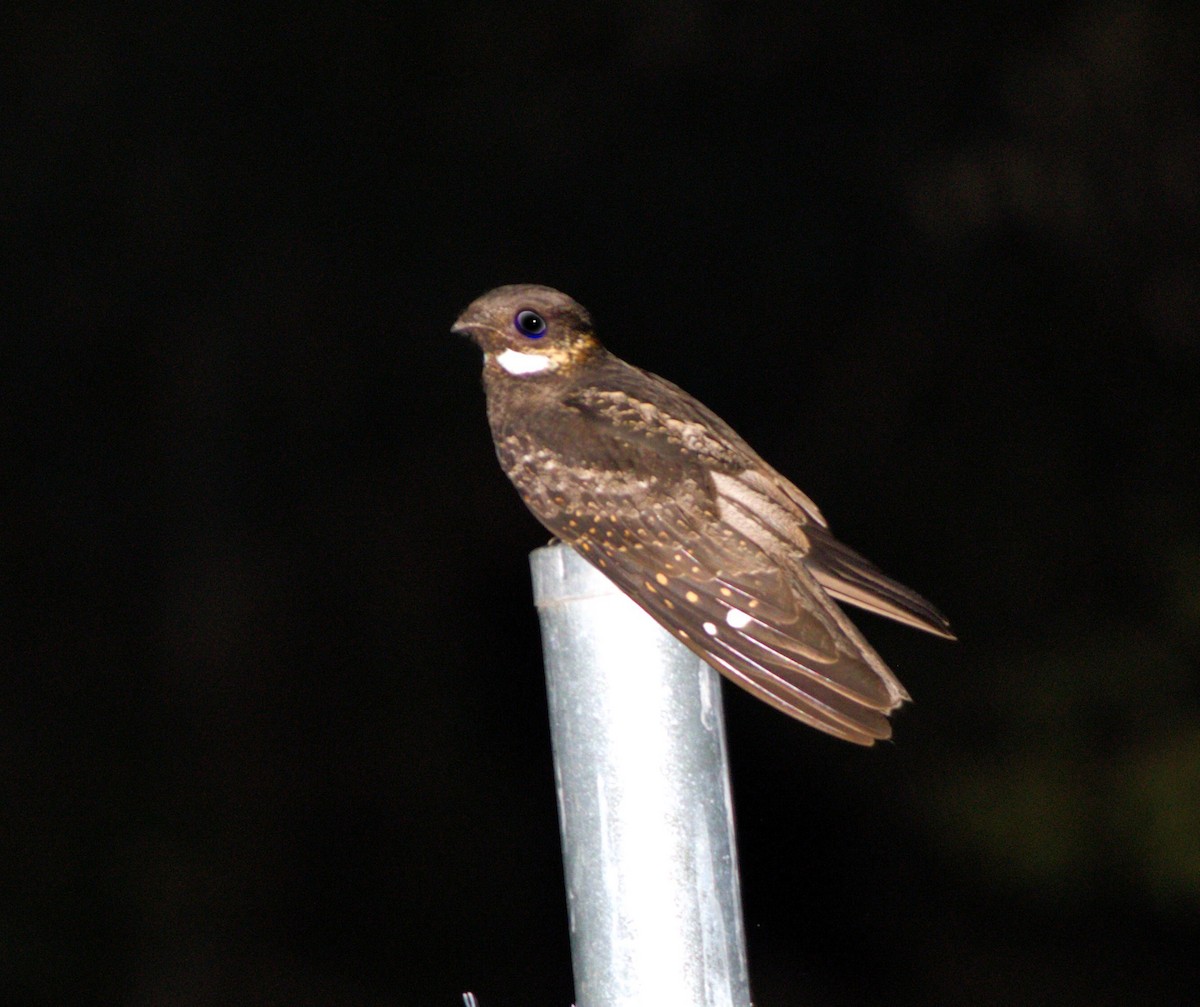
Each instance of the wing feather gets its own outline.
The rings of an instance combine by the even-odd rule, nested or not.
[[[828,593],[837,599],[921,630],[949,639],[956,639],[946,617],[918,593],[889,577],[863,556],[837,540],[824,529],[813,529],[810,538],[812,547],[806,559],[809,568]]]
[[[920,595],[884,574],[871,562],[835,538],[812,503],[780,476],[774,485],[761,471],[750,469],[737,473],[712,473],[721,517],[769,554],[784,562],[789,555],[799,554],[807,568],[826,591],[836,599],[919,629],[953,639],[948,620]]]
[[[701,534],[706,517],[688,506],[691,496],[684,491],[669,506],[659,505],[650,514],[604,500],[611,514],[585,528],[547,525],[582,553],[677,638],[736,683],[781,710],[837,736],[863,744],[891,736],[886,715],[908,698],[900,684],[813,578],[799,565],[783,566],[729,526],[727,535]]]

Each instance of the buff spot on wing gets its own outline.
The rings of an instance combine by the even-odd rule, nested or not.
[[[688,590],[685,596],[689,602],[694,604],[699,602],[699,596],[696,592]]]
[[[666,575],[660,572],[656,574],[655,579],[660,585],[665,586],[669,583],[669,579]]]
[[[744,628],[751,622],[751,618],[747,613],[735,608],[731,608],[726,614],[725,620],[729,626],[735,629],[740,629]]]

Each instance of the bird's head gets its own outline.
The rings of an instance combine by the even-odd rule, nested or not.
[[[470,337],[484,352],[486,368],[497,367],[511,375],[524,376],[571,368],[599,348],[588,311],[567,295],[549,287],[531,284],[500,286],[478,298],[465,309],[454,324],[452,332]]]

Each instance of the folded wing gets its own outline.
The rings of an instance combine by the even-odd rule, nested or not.
[[[750,469],[733,474],[713,473],[720,516],[782,563],[799,553],[806,568],[831,597],[939,636],[954,639],[948,620],[922,596],[884,574],[878,567],[834,537],[816,507],[798,490],[780,476],[773,478],[765,471]]]
[[[782,565],[727,523],[715,537],[710,515],[703,512],[704,495],[683,487],[670,506],[643,513],[632,502],[619,507],[611,496],[604,501],[607,512],[573,524],[542,519],[558,536],[574,546],[671,633],[737,684],[789,715],[843,739],[867,745],[891,735],[887,715],[909,697],[901,685],[810,574],[799,564]]]

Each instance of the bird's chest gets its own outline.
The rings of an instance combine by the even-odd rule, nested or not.
[[[488,414],[499,462],[532,510],[545,518],[556,513],[585,514],[598,508],[635,507],[646,498],[695,481],[686,477],[684,459],[675,452],[661,450],[666,442],[604,414],[586,411],[564,401],[562,390],[531,387],[512,388],[510,382],[498,383],[488,389]]]
[[[506,379],[485,382],[489,425],[502,462],[507,470],[508,462],[527,452],[537,450],[562,455],[571,451],[587,433],[576,414],[562,402],[562,389],[547,381]]]
[[[498,458],[503,469],[522,491],[575,482],[590,470],[622,468],[622,459],[615,457],[610,437],[592,420],[566,405],[558,395],[535,388],[512,389],[503,386],[488,389],[488,417]]]

